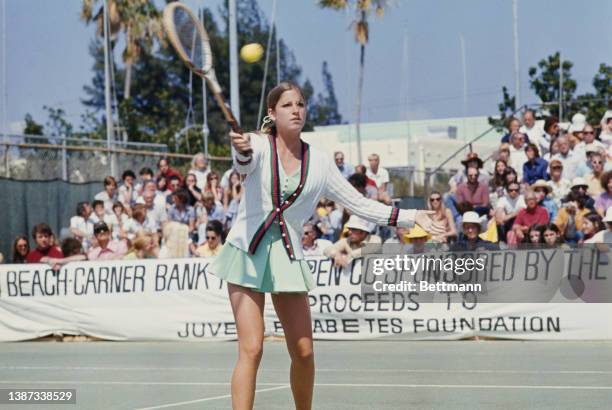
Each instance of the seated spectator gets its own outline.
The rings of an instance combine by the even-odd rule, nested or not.
[[[157,257],[155,253],[156,245],[154,237],[149,233],[143,231],[139,231],[134,237],[131,242],[131,246],[127,254],[123,258],[123,260],[151,259],[153,259]]]
[[[580,197],[584,199],[584,203],[587,208],[594,210],[594,199],[587,194],[588,186],[584,178],[577,177],[572,180],[571,192],[576,193]]]
[[[355,173],[348,178],[348,182],[360,193],[367,198],[374,200],[378,200],[379,194],[378,189],[367,185],[367,176],[359,173]]]
[[[481,218],[475,211],[468,211],[462,215],[462,234],[459,240],[453,245],[451,249],[456,250],[493,250],[497,249],[497,246],[491,242],[481,239],[480,235],[482,231]]]
[[[122,179],[123,184],[119,187],[118,194],[118,200],[123,204],[126,209],[130,210],[132,205],[134,204],[138,196],[134,184],[135,184],[136,176],[132,170],[127,170],[122,173]]]
[[[604,218],[602,222],[607,225],[607,229],[601,230],[594,235],[590,238],[584,241],[587,243],[595,243],[612,244],[612,207],[608,208]]]
[[[563,135],[556,140],[559,148],[559,152],[551,157],[551,160],[559,160],[563,165],[563,177],[567,179],[571,180],[577,176],[577,172],[580,160],[577,154],[570,150],[570,146],[568,138]]]
[[[54,270],[58,270],[64,265],[70,262],[83,261],[87,260],[87,257],[83,249],[82,244],[78,239],[72,238],[66,238],[62,243],[61,247],[64,258],[57,258],[46,256],[40,259],[40,263],[46,263],[52,266]]]
[[[539,245],[544,243],[543,237],[543,233],[544,225],[532,225],[529,229],[527,233],[527,243],[533,245]]]
[[[332,242],[338,241],[342,225],[343,212],[337,208],[334,201],[329,200],[325,200],[324,209],[325,210],[324,215],[319,217],[319,221],[316,225],[317,229],[321,232],[321,238]]]
[[[599,137],[602,142],[609,147],[612,146],[612,110],[607,110],[604,114],[601,121],[601,132]]]
[[[122,259],[127,252],[127,244],[122,240],[111,240],[111,233],[108,225],[104,222],[99,222],[94,225],[94,235],[98,244],[89,251],[87,256],[89,260],[117,260]]]
[[[408,245],[409,241],[407,240],[406,236],[410,231],[410,229],[406,227],[395,227],[395,236],[391,237],[385,241],[385,245],[389,244],[393,244]]]
[[[157,165],[158,167],[158,171],[155,178],[158,182],[161,179],[165,180],[165,186],[168,187],[170,186],[170,177],[174,176],[178,177],[179,181],[179,185],[182,184],[183,178],[180,172],[170,167],[169,163],[167,158],[160,158]]]
[[[104,205],[105,212],[111,214],[113,205],[118,200],[117,187],[117,183],[115,179],[111,176],[105,177],[103,182],[104,186],[104,191],[99,193],[94,196],[94,199],[102,201]]]
[[[302,249],[304,256],[325,256],[324,251],[329,247],[334,246],[332,242],[328,240],[320,238],[320,232],[316,226],[312,222],[308,222],[303,226],[302,243]]]
[[[529,228],[533,225],[545,225],[549,223],[549,218],[547,210],[538,204],[537,197],[534,191],[528,190],[525,194],[524,199],[525,197],[526,208],[520,210],[516,217],[512,227],[512,231],[507,234],[507,243],[513,245],[524,241]]]
[[[160,231],[162,226],[167,220],[167,214],[166,210],[165,205],[160,205],[155,203],[155,193],[149,190],[145,190],[143,194],[143,204],[146,210],[145,230],[152,233],[156,233]]]
[[[570,243],[577,243],[580,239],[580,231],[582,228],[583,218],[591,211],[585,207],[585,199],[577,193],[571,190],[563,202],[563,203],[554,222],[559,228],[563,241]]]
[[[604,172],[604,159],[600,152],[593,152],[590,156],[591,171],[585,175],[584,179],[588,186],[587,190],[587,194],[593,198],[595,198],[605,191],[601,184],[601,178]]]
[[[162,246],[159,252],[159,258],[163,259],[170,258],[185,258],[189,257],[189,248],[190,242],[188,232],[188,226],[177,222],[172,221],[165,224],[163,228],[163,237]]]
[[[174,198],[173,194],[182,189],[184,189],[182,187],[181,180],[175,175],[173,175],[168,178],[169,184],[166,197],[166,207],[168,208],[174,204]]]
[[[30,251],[29,243],[27,237],[22,235],[18,235],[14,240],[12,249],[13,251],[12,259],[11,263],[16,264],[22,264],[27,262],[27,256]]]
[[[204,153],[197,153],[193,158],[191,164],[191,168],[189,171],[189,173],[194,175],[196,179],[196,185],[200,192],[204,189],[207,180],[207,176],[210,171],[207,160]]]
[[[546,154],[550,152],[552,156],[552,145],[559,135],[560,128],[559,127],[559,122],[558,118],[554,116],[550,116],[545,119],[544,126],[544,131],[540,138],[538,143],[540,150],[541,155],[546,159],[545,153]],[[569,148],[569,142],[568,144],[568,150]]]
[[[482,170],[484,162],[479,157],[476,152],[469,152],[467,155],[465,160],[461,161],[461,164],[465,167],[462,171],[455,174],[449,181],[450,192],[455,193],[460,185],[467,183],[468,179],[467,172],[469,168],[476,168]],[[483,183],[488,184],[489,178],[487,172],[483,170],[483,172],[479,172],[479,182]],[[500,156],[503,155],[500,147]]]
[[[590,241],[598,232],[603,231],[605,228],[603,224],[601,216],[595,212],[590,212],[584,217],[581,229],[581,238],[580,243],[591,243],[586,241]]]
[[[40,223],[35,225],[32,232],[32,236],[36,243],[37,247],[29,252],[26,258],[26,263],[39,263],[43,257],[47,256],[55,258],[63,258],[64,256],[61,250],[56,246],[54,246],[52,241],[53,233],[50,227],[45,223]]]
[[[375,182],[379,192],[387,192],[387,185],[390,181],[388,172],[385,168],[380,166],[380,158],[378,154],[374,153],[368,156],[369,166],[366,171],[366,176],[371,179]]]
[[[406,252],[413,253],[426,253],[425,244],[432,239],[431,235],[427,234],[429,233],[423,229],[419,225],[415,225],[414,227],[409,230],[409,232],[404,235],[405,239],[410,246],[410,249]]]
[[[379,200],[380,201],[389,204],[391,203],[391,199],[389,195],[385,192],[379,191],[379,190],[375,181],[367,176],[367,170],[365,166],[360,164],[355,167],[355,173],[365,175],[365,184],[366,197]]]
[[[162,192],[158,190],[158,185],[156,181],[151,180],[145,182],[144,185],[142,195],[137,198],[136,203],[145,204],[144,196],[148,193],[147,192],[151,194],[154,202],[155,206],[163,207],[165,210],[166,204],[166,195]],[[163,184],[165,184],[165,180],[163,179],[160,181],[164,181]]]
[[[234,207],[237,213],[237,206],[240,202],[242,187],[240,179],[240,175],[237,171],[233,171],[229,176],[229,186],[223,189],[223,207],[226,212],[229,210],[230,206]],[[232,201],[236,202],[236,204],[232,204]]]
[[[551,197],[559,207],[563,198],[569,193],[571,187],[571,183],[568,179],[562,178],[563,169],[563,165],[561,161],[557,160],[552,160],[550,163],[550,179],[547,183],[551,189]]]
[[[586,124],[582,132],[583,139],[574,149],[574,151],[583,153],[583,155],[587,155],[587,149],[591,149],[597,152],[606,150],[606,145],[599,140],[595,139],[595,129],[590,124]]]
[[[554,200],[548,196],[551,192],[550,186],[543,180],[537,180],[534,184],[530,186],[530,189],[534,191],[536,195],[537,199],[539,205],[543,207],[548,211],[549,221],[554,220],[558,212],[558,207]]]
[[[189,195],[189,205],[193,207],[196,203],[202,199],[202,194],[201,190],[197,185],[197,180],[196,175],[190,172],[186,175],[185,181],[186,189]]]
[[[89,220],[92,224],[92,225],[97,223],[100,222],[104,222],[104,219],[106,215],[104,202],[101,200],[94,200],[92,203],[92,208],[93,212],[89,214]],[[112,211],[112,206],[111,209]]]
[[[124,206],[121,202],[116,202],[113,206],[112,210],[112,214],[108,214],[104,216],[104,221],[109,227],[111,231],[111,238],[115,240],[119,240],[127,238],[124,227],[129,219]]]
[[[492,198],[494,198],[495,202],[504,195],[504,192],[506,184],[506,172],[508,167],[506,161],[502,159],[495,160],[494,172],[489,184],[490,191],[492,192]],[[490,200],[493,202],[493,199]]]
[[[223,199],[223,189],[219,183],[220,178],[218,173],[215,171],[210,171],[207,176],[207,181],[203,193],[209,192],[214,194],[215,202],[222,203]]]
[[[375,225],[366,221],[355,215],[351,215],[346,225],[348,229],[348,237],[341,239],[330,247],[324,250],[324,255],[334,259],[334,265],[341,267],[346,267],[355,259],[361,257],[363,248],[367,245],[377,245],[382,243],[381,238],[376,235],[370,233],[375,229]]]
[[[153,181],[154,175],[153,171],[149,168],[147,167],[143,167],[139,172],[140,181],[135,185],[136,196],[137,198],[143,195],[144,187],[145,183],[149,181]]]
[[[71,217],[70,222],[70,231],[74,238],[80,241],[85,249],[88,249],[91,245],[93,237],[93,224],[89,219],[92,212],[92,209],[88,202],[78,202],[76,210],[76,216]],[[103,209],[103,202],[102,204],[102,211]]]
[[[207,223],[206,225],[205,236],[199,238],[199,242],[200,246],[192,250],[192,253],[197,257],[204,257],[208,258],[217,256],[220,252],[223,246],[223,225],[220,221],[214,220]]]
[[[499,235],[501,238],[505,238],[507,234],[512,228],[514,221],[520,210],[526,208],[526,206],[523,195],[520,194],[520,186],[517,182],[508,183],[507,194],[498,201],[495,213],[496,222]]]
[[[334,152],[334,156],[335,162],[339,170],[343,176],[347,179],[354,173],[354,170],[352,166],[344,162],[344,156],[343,152],[339,151],[335,151],[337,152]]]
[[[603,173],[600,180],[601,186],[604,191],[598,196],[594,206],[599,215],[603,216],[606,215],[607,210],[612,207],[612,171],[608,171]]]
[[[536,124],[536,114],[534,110],[530,109],[526,109],[523,114],[523,124],[518,131],[527,135],[527,142],[535,143],[538,146],[544,132],[542,127]]]
[[[527,156],[527,161],[523,165],[523,182],[530,185],[534,183],[538,180],[548,180],[549,176],[547,171],[548,167],[548,162],[541,158],[540,157],[538,148],[535,144],[529,143],[525,149],[525,152]]]
[[[523,181],[523,165],[529,160],[525,151],[525,135],[519,132],[512,135],[511,139],[509,164],[515,169],[518,174],[519,179]]]
[[[212,220],[217,220],[224,224],[225,222],[225,213],[222,206],[221,202],[216,201],[213,192],[203,192],[203,199],[201,203],[197,204],[196,209],[196,213],[197,221],[198,225],[205,224]]]
[[[168,220],[180,223],[187,225],[189,229],[189,233],[195,232],[196,213],[193,207],[189,205],[189,194],[184,188],[173,193],[174,203],[168,210]]]
[[[545,245],[552,247],[556,247],[563,243],[561,233],[558,227],[553,222],[543,227],[543,237]]]
[[[445,227],[444,233],[438,234],[431,238],[435,243],[447,243],[450,238],[456,238],[457,232],[452,212],[443,205],[442,200],[442,195],[437,191],[433,191],[430,195],[428,205],[429,210],[436,211],[432,218],[436,221],[441,221]]]
[[[546,161],[550,163],[554,156],[558,154],[559,154],[560,151],[559,146],[558,139],[559,138],[555,139],[550,143],[550,147],[548,152],[542,156]]]
[[[157,229],[150,230],[152,229],[146,224],[147,220],[147,208],[142,204],[135,204],[132,211],[132,217],[127,220],[123,227],[126,236],[129,241],[133,240],[138,232],[143,231],[150,233],[157,232]]]
[[[520,183],[517,172],[511,167],[506,168],[505,181],[506,181],[505,186],[515,182]]]
[[[470,167],[467,171],[468,180],[466,183],[459,185],[457,189],[456,200],[458,202],[467,202],[471,204],[479,215],[484,215],[488,214],[489,208],[489,194],[487,184],[483,182],[479,182],[479,172],[478,168]]]
[[[511,137],[511,136],[520,131],[521,125],[521,124],[518,118],[514,117],[510,117],[506,122],[506,127],[508,131],[501,139],[501,143],[510,143]],[[526,142],[529,142],[528,136],[526,136]]]

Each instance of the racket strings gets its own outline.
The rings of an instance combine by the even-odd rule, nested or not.
[[[176,8],[173,17],[176,34],[185,53],[188,57],[195,68],[202,70],[206,64],[206,56],[205,51],[202,46],[203,40],[199,32],[196,27],[197,22],[190,15],[180,8]]]

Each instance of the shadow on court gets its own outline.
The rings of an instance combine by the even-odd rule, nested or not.
[[[314,409],[479,409],[502,408],[573,409],[606,409],[612,402],[612,342],[561,342],[463,341],[429,342],[375,341],[325,342],[314,342],[317,367]],[[72,343],[32,342],[0,344],[0,388],[36,389],[77,389],[77,405],[13,406],[9,408],[92,409],[230,409],[229,382],[237,352],[235,343],[129,343],[107,342]],[[255,409],[292,409],[291,393],[288,383],[289,358],[283,342],[266,342],[257,388]]]

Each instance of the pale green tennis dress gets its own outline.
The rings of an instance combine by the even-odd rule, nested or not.
[[[316,286],[311,271],[307,262],[303,260],[290,260],[283,244],[277,219],[265,233],[254,254],[249,253],[238,248],[230,243],[225,243],[220,253],[208,267],[209,272],[228,282],[250,288],[256,291],[276,293],[281,292],[307,292]],[[282,200],[290,196],[296,189],[299,184],[300,178],[299,170],[291,176],[286,176],[282,166],[279,167]]]

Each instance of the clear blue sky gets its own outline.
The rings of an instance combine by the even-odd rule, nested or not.
[[[373,19],[370,28],[370,42],[367,47],[363,115],[364,122],[450,117],[463,115],[463,82],[459,37],[463,32],[466,48],[468,95],[467,115],[491,115],[496,113],[503,84],[513,90],[512,0],[396,0],[382,19]],[[39,122],[46,120],[42,105],[63,107],[72,121],[77,123],[84,109],[80,102],[83,85],[90,82],[92,59],[88,53],[88,45],[95,32],[94,26],[85,26],[79,19],[81,0],[0,0],[6,2],[6,62],[0,62],[7,70],[7,123],[21,121],[26,113],[32,113]],[[519,0],[519,28],[521,95],[523,103],[538,102],[528,85],[528,69],[544,57],[558,50],[575,64],[573,73],[581,92],[591,89],[591,80],[600,62],[612,63],[612,1],[606,0]],[[315,0],[292,1],[278,0],[279,32],[294,52],[304,74],[321,90],[321,64],[325,59],[329,63],[343,116],[351,122],[355,117],[354,103],[356,94],[358,49],[348,28],[351,15],[317,8]],[[205,5],[216,10],[221,0],[186,0],[187,5],[194,7]],[[258,0],[266,15],[270,13],[273,0]],[[404,42],[407,37],[408,53],[404,54]]]

